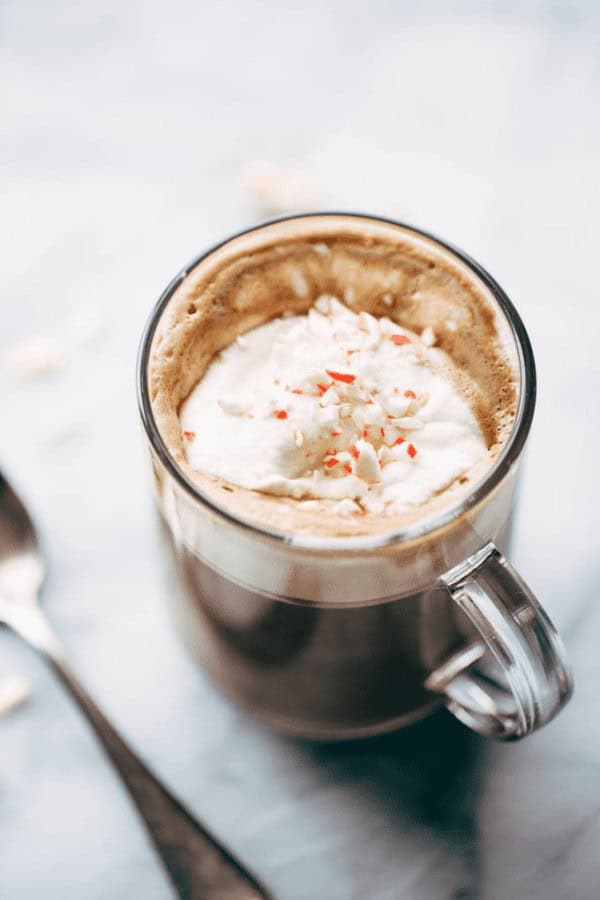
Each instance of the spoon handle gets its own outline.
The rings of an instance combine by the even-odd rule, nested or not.
[[[236,860],[184,807],[158,780],[120,736],[81,684],[67,664],[60,644],[40,610],[36,607],[11,609],[12,615],[2,615],[2,619],[16,632],[45,656],[93,728],[105,752],[116,768],[137,808],[178,896],[186,900],[263,900],[270,895]]]

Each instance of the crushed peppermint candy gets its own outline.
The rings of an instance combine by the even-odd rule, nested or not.
[[[321,406],[338,405],[340,402],[340,395],[334,388],[330,388],[322,394],[320,401]]]
[[[344,372],[327,369],[327,374],[333,379],[337,381],[342,382],[346,384],[351,384],[355,381],[357,376],[354,373],[347,371]]]
[[[441,350],[431,350],[436,341],[432,328],[424,327],[419,337],[386,317],[378,318],[364,311],[357,313],[336,298],[322,294],[306,315],[282,316],[246,333],[218,355],[183,405],[180,417],[186,455],[191,466],[243,487],[298,499],[304,508],[323,500],[335,503],[331,508],[340,516],[368,514],[389,515],[420,505],[453,483],[487,455],[485,441],[475,417],[440,361]],[[290,298],[309,288],[299,272],[290,290]],[[346,302],[359,304],[360,299],[350,285],[345,294]],[[193,441],[201,426],[203,441]]]

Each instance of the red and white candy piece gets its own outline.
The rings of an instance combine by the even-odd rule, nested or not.
[[[381,474],[381,470],[375,449],[371,443],[363,439],[359,439],[355,445],[359,455],[355,462],[355,472],[358,477],[368,482],[375,482],[380,480]]]

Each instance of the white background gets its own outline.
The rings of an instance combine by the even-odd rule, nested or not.
[[[44,531],[51,568],[44,602],[84,679],[126,735],[200,816],[250,862],[282,900],[530,898],[597,897],[600,730],[597,725],[598,555],[599,228],[600,222],[600,17],[593,3],[358,2],[153,2],[52,3],[8,1],[0,10],[1,166],[0,350],[36,332],[55,337],[65,351],[65,372],[33,382],[20,382],[6,369],[0,373],[0,462],[19,484]],[[162,604],[170,583],[160,561],[134,393],[134,363],[140,332],[153,303],[177,269],[207,245],[260,219],[261,211],[239,186],[245,162],[259,158],[305,172],[321,184],[321,206],[383,213],[434,231],[467,250],[499,280],[519,308],[532,339],[538,365],[539,397],[517,520],[514,560],[568,636],[579,686],[575,700],[555,724],[523,745],[485,747],[449,726],[448,748],[429,730],[351,748],[311,748],[278,739],[254,725],[219,697],[178,647]],[[32,683],[31,702],[0,722],[0,897],[4,900],[158,900],[170,895],[130,807],[84,725],[40,662],[10,634],[0,634],[0,677],[21,673]],[[94,334],[82,343],[81,323],[95,320]]]

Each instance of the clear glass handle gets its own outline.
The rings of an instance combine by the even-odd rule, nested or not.
[[[506,740],[520,739],[549,722],[567,702],[573,691],[573,682],[563,643],[551,621],[531,591],[515,570],[493,544],[488,544],[478,553],[444,575],[441,580],[454,600],[467,616],[482,639],[455,653],[427,677],[426,686],[429,690],[444,694],[447,708],[465,724],[480,734]]]

